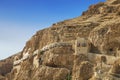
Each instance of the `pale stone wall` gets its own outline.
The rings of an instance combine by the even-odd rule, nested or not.
[[[25,53],[27,54],[23,54],[25,55],[20,59],[13,62],[13,65],[18,65],[24,60],[28,59],[29,57],[29,53]]]
[[[40,50],[43,51],[43,52],[56,47],[63,46],[71,46],[72,44],[64,42],[60,42],[58,43],[56,42],[45,46]]]
[[[43,51],[44,52],[49,50],[50,49],[61,46],[72,46],[72,44],[70,43],[62,42],[58,42],[60,43],[55,42],[55,43],[50,44],[43,47],[40,51]],[[19,65],[20,65],[21,62],[29,58],[30,54],[29,55],[30,47],[27,52],[26,50],[26,54],[24,51],[23,56],[21,59],[17,60],[14,61],[14,66]],[[37,54],[39,54],[39,50],[37,50],[33,52],[33,56],[35,56],[33,60],[33,65],[36,67],[40,66],[39,65],[39,59],[37,58]]]
[[[83,38],[77,38],[77,40],[75,42],[75,52],[76,56],[78,54],[87,54],[89,52],[90,48],[90,46],[87,39]]]
[[[37,55],[36,55],[33,60],[33,63],[34,67],[38,68],[39,66],[39,60]]]
[[[33,56],[38,54],[39,52],[39,50],[37,50],[33,52]]]
[[[88,56],[89,60],[95,61],[96,62],[100,62],[101,60],[100,61],[101,57],[101,56],[105,56],[107,61],[106,60],[106,64],[112,65],[112,63],[113,65],[115,61],[120,58],[120,57],[111,56],[98,54],[92,53],[88,53]]]
[[[93,53],[88,53],[87,55],[89,60],[92,62],[99,62],[99,57],[97,57],[97,54]]]
[[[120,57],[120,50],[117,50],[117,55],[115,55]]]
[[[115,61],[120,58],[120,57],[108,56],[106,56],[107,60],[107,64],[114,64]]]

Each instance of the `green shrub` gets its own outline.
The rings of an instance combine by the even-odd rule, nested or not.
[[[66,80],[72,80],[71,74],[69,73],[66,78]]]
[[[42,56],[44,52],[42,51],[40,51],[40,53]]]

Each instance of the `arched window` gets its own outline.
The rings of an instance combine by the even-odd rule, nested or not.
[[[88,45],[86,43],[82,43],[82,47],[86,47]]]
[[[101,56],[101,62],[102,62],[106,63],[107,61],[107,60],[106,56]]]

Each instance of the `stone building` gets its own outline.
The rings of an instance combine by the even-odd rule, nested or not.
[[[81,54],[87,54],[90,50],[90,45],[87,39],[85,38],[81,38],[79,36],[75,42],[75,53],[76,55]]]

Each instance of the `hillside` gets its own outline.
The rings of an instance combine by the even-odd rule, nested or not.
[[[6,80],[4,79],[11,80],[120,80],[120,27],[120,0],[107,0],[107,1],[103,3],[103,2],[93,5],[91,5],[87,11],[83,12],[82,16],[60,22],[54,23],[51,27],[41,30],[37,31],[35,35],[32,36],[30,40],[27,41],[25,46],[19,55],[18,54],[14,56],[11,60],[12,68],[8,69],[11,71],[7,71],[4,75],[0,76],[1,80]]]

